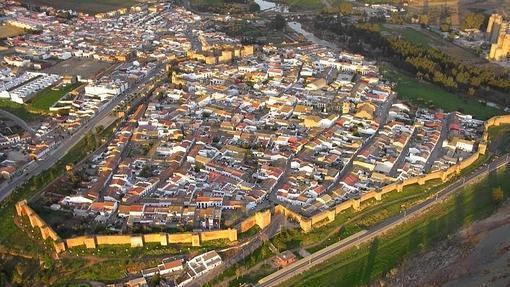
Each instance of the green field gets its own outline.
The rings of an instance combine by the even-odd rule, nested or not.
[[[0,100],[0,109],[7,111],[13,114],[27,122],[35,121],[36,120],[41,119],[44,117],[43,116],[33,111],[30,111],[26,105],[15,103],[9,100],[1,99]]]
[[[450,198],[441,204],[432,208],[425,214],[395,229],[385,236],[374,240],[370,243],[362,245],[359,249],[351,249],[308,271],[292,279],[280,286],[358,286],[367,284],[390,270],[406,256],[415,252],[431,246],[439,240],[454,232],[464,225],[489,216],[498,206],[491,196],[491,190],[496,187],[502,187],[507,198],[510,193],[510,173],[507,169],[492,174],[485,180],[477,184],[466,187],[457,195]]]
[[[400,36],[405,39],[415,44],[421,45],[427,47],[432,47],[437,41],[412,28],[408,27],[404,27],[396,25],[387,25],[381,24],[380,26],[381,32],[385,32],[394,35]],[[389,28],[389,26],[394,27],[399,27],[397,28]]]
[[[42,119],[49,114],[49,108],[63,96],[80,85],[79,83],[75,84],[69,85],[54,91],[51,87],[45,89],[40,92],[32,99],[30,103],[26,104],[20,104],[4,99],[0,99],[0,108],[9,112],[17,116],[27,122],[31,122],[33,121]]]
[[[399,98],[421,105],[438,108],[441,108],[447,112],[454,111],[458,111],[467,114],[473,115],[475,118],[485,120],[493,116],[503,114],[503,111],[488,106],[479,102],[474,98],[461,97],[451,93],[442,88],[428,82],[420,81],[412,76],[404,73],[396,69],[387,66],[383,68],[383,75],[389,80],[396,83],[396,88]]]
[[[76,83],[74,84],[69,84],[60,88],[55,90],[53,87],[49,87],[41,91],[31,100],[30,105],[35,109],[48,110],[53,104],[59,100],[65,95],[76,88],[80,86],[80,83]]]
[[[71,9],[77,11],[95,14],[96,13],[106,12],[126,7],[130,7],[136,5],[138,1],[132,0],[23,0],[23,2],[28,3],[35,5],[42,6],[42,5],[51,6],[60,9]]]

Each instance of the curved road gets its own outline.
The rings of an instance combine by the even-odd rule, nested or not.
[[[367,231],[360,233],[355,236],[348,238],[329,246],[282,269],[260,280],[257,286],[263,287],[276,286],[303,272],[316,265],[321,263],[334,256],[350,248],[369,241],[378,236],[410,219],[420,215],[432,206],[441,202],[450,195],[458,191],[467,184],[474,182],[484,177],[489,173],[496,170],[510,162],[510,155],[493,160],[487,165],[480,167],[441,190],[433,197],[423,202],[408,209],[402,214],[395,216],[384,221]]]
[[[0,116],[2,116],[8,118],[13,121],[21,127],[28,132],[33,136],[35,136],[35,132],[34,131],[24,120],[9,112],[4,110],[0,109]]]
[[[0,202],[10,195],[15,188],[29,180],[33,176],[37,175],[43,171],[50,168],[55,164],[77,143],[83,138],[85,134],[91,130],[107,116],[120,102],[128,97],[128,95],[142,91],[149,82],[154,79],[155,75],[159,75],[161,73],[163,65],[161,64],[153,70],[151,74],[146,76],[146,78],[120,95],[113,99],[91,118],[85,122],[69,137],[63,140],[52,150],[48,152],[43,159],[29,163],[25,166],[21,175],[14,178],[9,182],[0,187]]]

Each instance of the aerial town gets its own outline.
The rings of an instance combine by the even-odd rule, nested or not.
[[[128,249],[177,246],[176,250],[131,271],[108,286],[200,286],[217,279],[218,274],[238,265],[269,242],[269,247],[275,255],[271,262],[273,271],[261,276],[257,284],[243,286],[279,286],[292,275],[277,275],[300,262],[325,251],[282,250],[270,239],[285,232],[284,227],[306,233],[335,221],[347,210],[359,210],[374,203],[368,199],[381,200],[386,193],[399,192],[407,185],[426,185],[429,193],[437,186],[455,184],[456,176],[469,175],[461,184],[483,174],[478,167],[489,171],[492,163],[487,158],[490,128],[508,123],[505,105],[487,102],[482,108],[495,112],[486,118],[470,113],[468,109],[448,109],[435,104],[420,105],[399,96],[397,85],[378,61],[362,54],[325,46],[286,30],[282,43],[250,43],[217,28],[230,22],[236,16],[198,13],[172,1],[153,1],[93,15],[59,10],[45,5],[33,10],[14,0],[0,2],[2,23],[31,32],[4,38],[0,51],[0,102],[7,110],[0,110],[0,184],[2,201],[16,187],[23,184],[41,185],[41,190],[17,200],[10,219],[24,231],[39,237],[56,260],[85,254],[96,256],[101,246],[123,245]],[[500,14],[491,14],[485,38],[487,59],[502,61],[509,57],[510,48],[508,25]],[[389,4],[358,7],[383,18],[402,11]],[[58,176],[46,174],[48,180],[28,181],[57,165]],[[79,153],[81,148],[82,158],[62,163],[71,152]],[[411,206],[401,204],[395,216],[406,215]],[[470,42],[457,37],[454,41],[468,47]],[[257,20],[260,25],[271,25],[270,21]],[[503,156],[493,165],[499,169]],[[432,194],[422,200],[432,200]]]

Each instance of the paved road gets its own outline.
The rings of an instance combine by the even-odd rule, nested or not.
[[[442,148],[442,144],[445,139],[447,139],[448,135],[449,128],[449,124],[453,115],[452,113],[449,113],[445,118],[443,121],[443,124],[441,132],[440,137],[436,145],[432,151],[425,165],[424,166],[424,170],[427,174],[430,171],[434,163],[443,153]]]
[[[341,179],[343,179],[348,173],[352,171],[353,167],[353,162],[362,151],[373,144],[375,140],[383,130],[386,124],[389,110],[394,103],[396,99],[396,94],[394,94],[389,97],[385,103],[383,103],[382,107],[376,111],[379,124],[379,126],[375,133],[365,140],[362,144],[353,154],[347,163],[339,172],[332,184],[328,185],[327,191],[329,192],[339,185]],[[358,82],[353,89],[352,92],[353,96],[355,94],[361,82]],[[352,193],[349,197],[353,197]]]
[[[7,118],[13,121],[21,127],[28,132],[33,136],[35,135],[35,133],[33,129],[22,119],[11,113],[4,110],[0,109],[0,116],[6,117]]]
[[[487,165],[482,166],[451,184],[440,191],[433,197],[407,210],[403,213],[388,219],[384,221],[358,236],[352,237],[329,246],[282,269],[260,280],[257,286],[262,287],[276,286],[295,276],[300,274],[315,265],[319,264],[336,255],[350,248],[369,241],[389,230],[403,223],[407,220],[415,217],[421,214],[433,205],[441,203],[446,197],[458,191],[467,184],[474,182],[484,177],[489,173],[496,170],[501,167],[507,165],[510,161],[510,155],[493,160]]]
[[[134,86],[112,100],[90,119],[82,124],[71,136],[65,139],[52,150],[48,152],[49,154],[42,159],[31,163],[25,167],[23,174],[13,179],[5,185],[0,188],[0,202],[4,200],[7,196],[11,194],[14,189],[27,181],[32,177],[51,167],[55,164],[77,143],[91,130],[107,116],[119,103],[130,95],[139,92],[144,88],[145,84],[151,81],[156,74],[162,71],[162,65],[159,65],[143,80],[138,83]]]

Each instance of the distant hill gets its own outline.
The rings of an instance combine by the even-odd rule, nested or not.
[[[71,9],[77,11],[93,14],[115,10],[124,7],[129,7],[135,5],[140,1],[132,0],[22,0],[22,2],[39,6],[43,5],[50,6],[60,9]]]
[[[510,1],[494,0],[486,0],[482,1],[478,0],[410,0],[408,8],[411,14],[420,14],[426,11],[434,18],[439,16],[446,7],[448,12],[452,18],[452,24],[459,25],[466,14],[473,12],[483,13],[489,15],[495,11],[497,11],[509,14],[510,10]]]

